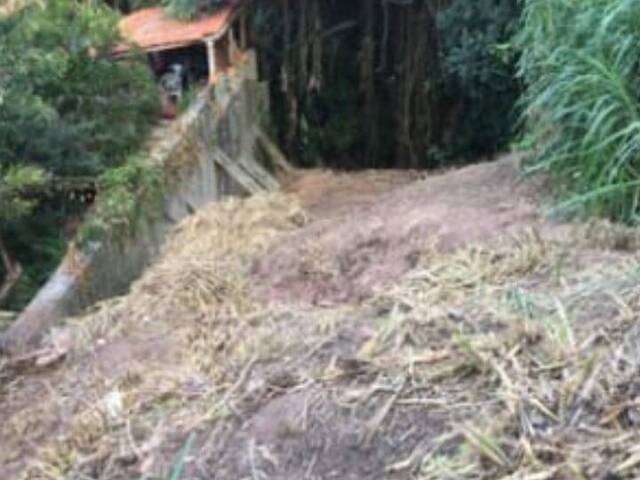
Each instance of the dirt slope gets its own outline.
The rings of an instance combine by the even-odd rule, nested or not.
[[[399,179],[399,173],[342,175],[306,176],[291,188],[315,221],[306,228],[291,235],[272,248],[266,256],[257,262],[255,270],[256,281],[265,297],[288,302],[326,303],[358,300],[370,296],[376,287],[384,287],[415,266],[420,253],[430,241],[437,241],[442,249],[451,250],[468,243],[517,232],[523,228],[540,226],[539,214],[531,202],[532,184],[520,184],[515,166],[517,157],[506,157],[497,162],[472,166],[414,183],[403,188],[383,189],[380,185],[394,185]]]
[[[637,232],[607,225],[563,226],[545,222],[532,200],[537,186],[519,183],[514,158],[507,158],[429,178],[398,172],[343,174],[311,171],[290,180],[287,193],[214,204],[180,224],[159,261],[132,287],[130,295],[108,301],[53,333],[41,350],[25,357],[0,359],[0,479],[296,479],[511,479],[638,478],[638,444],[640,344],[636,320],[640,307],[640,263]]]

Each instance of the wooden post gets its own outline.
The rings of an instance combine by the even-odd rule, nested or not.
[[[247,36],[247,14],[243,12],[240,18],[240,48],[244,50],[246,50],[248,46]]]
[[[216,64],[215,45],[215,41],[212,39],[205,40],[207,51],[208,66],[209,76],[209,83],[211,84],[215,83],[216,77]]]
[[[212,181],[213,196],[214,200],[218,200],[222,197],[221,193],[220,182],[220,178],[219,178],[222,173],[217,163],[214,160],[211,167],[213,172],[213,183]]]
[[[232,66],[234,64],[236,47],[233,31],[232,25],[230,25],[227,31],[228,39],[228,44],[229,52],[228,50],[229,60]]]

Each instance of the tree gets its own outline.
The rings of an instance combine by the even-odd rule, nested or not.
[[[137,150],[157,117],[158,97],[155,84],[148,68],[137,59],[116,62],[111,57],[111,51],[118,40],[117,14],[103,3],[89,0],[51,0],[29,6],[12,16],[0,19],[0,186],[0,212],[7,212],[18,206],[19,215],[0,215],[0,237],[3,241],[3,250],[12,265],[23,264],[26,281],[30,276],[35,288],[45,279],[64,247],[64,242],[56,242],[56,248],[47,248],[43,257],[38,249],[47,245],[47,238],[60,238],[67,194],[64,187],[80,177],[94,179],[108,170],[124,163],[129,155]],[[4,271],[5,280],[12,271]]]
[[[289,155],[303,165],[323,164],[343,168],[400,167],[420,168],[442,166],[443,161],[465,161],[495,152],[505,147],[512,136],[519,83],[515,77],[517,59],[501,46],[509,41],[520,14],[519,0],[357,0],[342,2],[278,0],[257,3],[256,23],[260,54],[270,62],[262,71],[268,71],[271,84],[273,123],[282,144]],[[330,113],[322,124],[314,124],[315,111],[308,108],[320,104]]]
[[[474,158],[481,155],[498,151],[506,146],[515,133],[513,127],[518,121],[518,111],[516,107],[521,91],[521,85],[517,77],[517,52],[509,43],[519,24],[521,5],[518,0],[449,0],[447,6],[441,10],[438,16],[438,30],[441,71],[439,91],[441,105],[439,109],[446,120],[441,148],[448,156]]]

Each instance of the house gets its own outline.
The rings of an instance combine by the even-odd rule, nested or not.
[[[170,17],[166,11],[160,7],[142,9],[124,17],[119,26],[121,34],[125,42],[118,45],[113,53],[117,57],[126,56],[132,49],[137,48],[147,53],[154,72],[159,76],[166,73],[170,65],[182,64],[191,76],[197,80],[205,79],[209,83],[215,83],[217,78],[235,63],[247,47],[247,17],[246,6],[249,2],[242,0],[230,0],[227,4],[209,15],[192,21],[183,21]]]

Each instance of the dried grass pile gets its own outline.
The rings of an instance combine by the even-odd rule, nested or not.
[[[111,337],[149,326],[169,329],[188,344],[185,353],[208,374],[222,377],[225,370],[224,360],[233,360],[231,353],[251,350],[243,342],[252,342],[252,335],[247,335],[252,317],[269,316],[268,307],[257,302],[252,298],[250,280],[252,263],[273,243],[277,236],[300,227],[307,221],[305,215],[294,198],[281,194],[272,194],[244,199],[231,199],[205,208],[183,222],[177,227],[159,259],[132,288],[131,293],[121,299],[108,303],[88,322],[83,318],[81,325],[89,325],[91,339]],[[242,353],[240,362],[247,360]]]
[[[172,438],[207,421],[227,414],[232,387],[252,357],[258,354],[268,357],[270,348],[286,343],[286,335],[277,338],[278,320],[284,316],[251,298],[250,273],[253,261],[281,235],[305,223],[306,217],[293,198],[280,193],[242,199],[231,199],[206,207],[177,226],[160,257],[125,296],[104,302],[86,316],[68,321],[70,326],[52,337],[52,342],[65,341],[69,350],[64,365],[48,376],[46,390],[36,378],[30,388],[44,397],[35,405],[23,396],[28,390],[19,377],[3,391],[1,408],[11,412],[10,420],[0,426],[0,438],[9,438],[16,444],[0,455],[0,468],[15,462],[17,470],[23,461],[29,461],[20,478],[29,480],[79,478],[137,478],[141,475],[167,477],[174,459],[173,453],[164,455],[161,448],[171,449]],[[55,428],[62,428],[53,438],[43,441]]]
[[[399,465],[389,465],[390,471],[412,465],[421,480],[465,479],[623,479],[640,477],[640,329],[640,256],[592,249],[587,241],[578,241],[579,235],[563,241],[547,241],[534,234],[494,246],[466,248],[448,255],[426,253],[421,267],[396,288],[374,300],[389,313],[377,335],[363,346],[359,355],[405,386],[393,404],[397,412],[422,408],[448,425],[442,435]]]
[[[590,226],[556,237],[532,232],[486,245],[473,245],[444,254],[435,238],[426,248],[417,266],[409,275],[363,304],[331,307],[270,306],[253,300],[251,293],[252,263],[282,236],[304,224],[306,217],[291,198],[278,194],[215,204],[180,224],[161,257],[125,297],[106,302],[90,315],[75,322],[80,334],[73,358],[49,378],[47,390],[35,379],[31,385],[48,395],[41,403],[25,408],[0,427],[0,439],[15,438],[34,443],[41,442],[43,428],[61,429],[34,457],[25,479],[94,478],[104,480],[131,478],[169,478],[186,439],[199,434],[187,467],[205,479],[221,466],[246,465],[247,451],[253,452],[257,478],[280,478],[275,473],[286,457],[276,444],[255,446],[255,452],[234,435],[270,402],[307,389],[323,393],[308,408],[332,413],[326,421],[364,419],[363,449],[350,452],[357,461],[374,461],[367,452],[390,452],[380,447],[408,437],[392,419],[404,418],[426,435],[416,446],[392,449],[407,457],[389,459],[383,478],[519,480],[640,478],[640,285],[640,255],[633,251],[639,237],[635,231],[613,229],[608,225]],[[322,427],[296,432],[294,455],[319,455],[307,445],[340,445],[343,439],[330,437],[341,430]],[[21,402],[31,390],[20,385],[3,400]],[[329,470],[336,468],[333,458],[317,457]],[[23,450],[9,448],[9,457],[24,455]],[[0,454],[0,465],[15,461]]]
[[[188,219],[177,228],[164,253],[162,258],[136,287],[134,292],[153,297],[160,303],[162,309],[169,308],[186,309],[204,314],[226,306],[244,313],[252,309],[249,299],[247,283],[252,263],[272,242],[277,235],[302,225],[306,221],[303,213],[292,198],[279,195],[256,197],[244,200],[230,200],[210,207]]]

